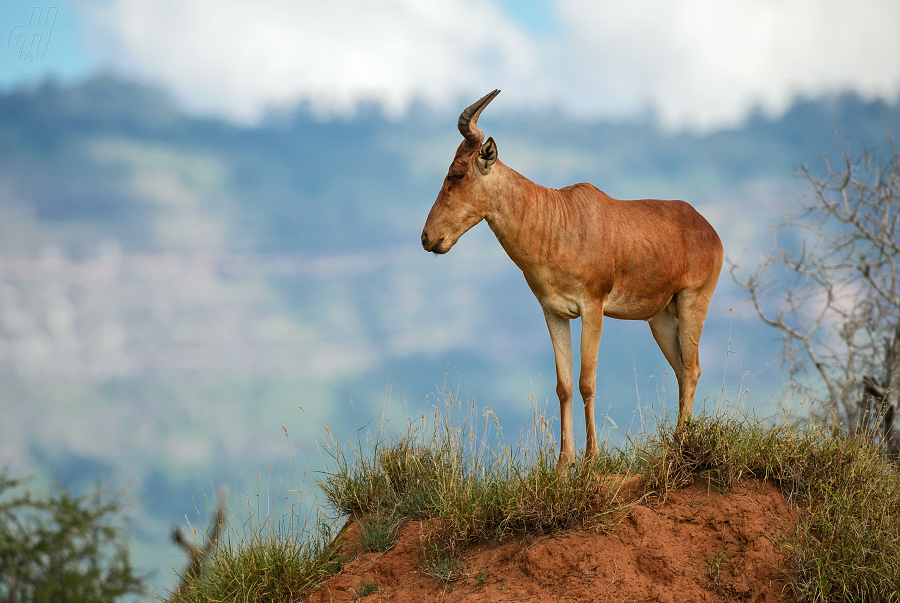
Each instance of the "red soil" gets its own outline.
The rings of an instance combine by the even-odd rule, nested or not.
[[[670,493],[664,505],[634,506],[626,520],[607,533],[577,530],[549,535],[529,536],[498,544],[485,543],[472,547],[462,557],[462,577],[447,584],[423,573],[423,541],[427,536],[427,523],[413,522],[402,526],[397,544],[387,553],[363,553],[305,598],[311,603],[338,601],[387,601],[406,602],[457,601],[497,603],[501,601],[657,601],[663,603],[730,601],[765,603],[796,600],[780,569],[785,563],[772,541],[794,530],[795,518],[779,491],[768,483],[744,482],[723,494],[701,482]],[[379,591],[360,600],[354,592],[364,582],[377,582]],[[354,524],[344,534],[351,544],[360,532]],[[710,573],[719,558],[717,576]]]

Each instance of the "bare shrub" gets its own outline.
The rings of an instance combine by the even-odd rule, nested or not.
[[[760,319],[780,333],[783,345],[780,357],[795,387],[823,401],[815,408],[819,417],[832,422],[836,429],[864,429],[893,456],[900,454],[900,437],[897,430],[897,408],[900,397],[900,272],[900,158],[888,133],[889,152],[878,154],[864,148],[858,155],[851,154],[849,143],[842,148],[837,162],[822,154],[817,165],[799,167],[796,172],[806,185],[806,194],[774,229],[774,243],[754,272],[747,272],[737,264],[731,264],[732,279],[747,292]]]

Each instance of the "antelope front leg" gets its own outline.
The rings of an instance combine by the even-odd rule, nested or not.
[[[580,350],[581,362],[579,381],[579,388],[583,399],[586,429],[585,460],[586,462],[597,457],[599,453],[599,447],[597,441],[594,414],[597,364],[598,360],[599,345],[601,337],[603,317],[602,306],[590,312],[583,310],[582,319],[582,329]]]
[[[556,390],[560,401],[561,435],[559,460],[556,469],[557,474],[564,471],[573,463],[575,457],[573,424],[572,419],[572,400],[573,396],[572,369],[573,364],[570,327],[569,320],[559,317],[544,308],[544,313],[550,334],[554,352],[557,377],[557,386]]]

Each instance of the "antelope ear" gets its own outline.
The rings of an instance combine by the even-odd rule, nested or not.
[[[498,156],[497,146],[493,138],[489,137],[487,141],[481,146],[476,164],[478,170],[482,175],[486,175],[490,172],[491,168]]]

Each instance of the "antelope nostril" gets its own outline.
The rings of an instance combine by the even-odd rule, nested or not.
[[[428,241],[428,237],[424,230],[421,237],[422,246],[427,250]]]

